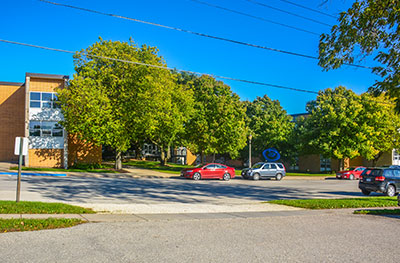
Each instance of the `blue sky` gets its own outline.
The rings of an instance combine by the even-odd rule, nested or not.
[[[0,21],[0,39],[15,41],[75,51],[85,48],[97,41],[100,35],[103,39],[128,41],[131,36],[138,45],[145,44],[158,47],[169,67],[274,84],[315,91],[340,85],[346,86],[359,94],[364,93],[378,78],[369,70],[346,66],[338,70],[323,72],[314,60],[248,47],[143,24],[51,5],[35,0],[15,0],[2,2]],[[53,0],[58,2],[139,19],[207,34],[314,56],[318,55],[318,36],[313,35],[210,7],[188,0],[107,1],[99,0]],[[0,42],[0,81],[24,82],[25,72],[72,75],[74,73],[72,55],[7,44]],[[291,114],[305,112],[305,106],[308,101],[315,99],[315,95],[254,85],[232,81],[224,81],[244,100],[253,100],[257,97],[266,94],[272,99],[280,101],[283,108]],[[329,27],[298,18],[251,3],[245,0],[202,0],[207,2],[319,33],[330,32]],[[354,1],[332,0],[321,6],[322,0],[313,0],[305,1],[291,0],[307,6],[331,14],[336,14],[348,8]],[[278,0],[256,0],[266,4],[331,24],[336,23],[335,19],[302,9]],[[365,65],[374,65],[373,61],[366,61]]]

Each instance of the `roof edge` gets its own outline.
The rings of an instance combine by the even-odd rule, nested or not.
[[[27,77],[41,78],[52,79],[69,79],[69,76],[65,75],[48,74],[34,73],[28,73],[27,71],[26,76]]]
[[[22,86],[26,83],[16,82],[6,82],[0,81],[0,85],[13,86]]]

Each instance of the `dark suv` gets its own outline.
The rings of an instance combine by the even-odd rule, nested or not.
[[[360,177],[359,187],[364,195],[368,195],[372,192],[381,192],[388,196],[395,196],[399,192],[400,188],[400,169],[390,168],[366,168]]]

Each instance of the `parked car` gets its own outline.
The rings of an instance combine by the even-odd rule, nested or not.
[[[348,179],[350,180],[359,179],[361,174],[366,168],[367,167],[359,166],[357,167],[350,167],[343,171],[340,171],[336,173],[336,178],[339,179]]]
[[[181,172],[181,176],[187,178],[194,179],[192,180],[209,179],[222,179],[226,181],[230,180],[230,179],[235,177],[235,169],[231,167],[222,164],[216,163],[209,163],[207,164],[199,165],[193,168],[187,168],[182,170]]]
[[[388,196],[395,196],[399,192],[400,188],[400,170],[395,168],[367,168],[361,175],[359,183],[359,187],[364,195],[368,195],[372,192],[381,192]]]
[[[281,180],[285,175],[286,177],[286,171],[285,166],[281,163],[265,162],[267,163],[261,162],[254,164],[253,167],[243,169],[241,174],[244,179],[249,179],[258,180],[262,178],[274,178],[277,180]]]

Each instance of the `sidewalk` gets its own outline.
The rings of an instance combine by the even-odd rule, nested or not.
[[[118,215],[112,214],[0,214],[0,219],[35,219],[58,218],[71,218],[80,219],[89,222],[128,222],[151,221],[161,221],[165,220],[169,221],[176,220],[193,220],[216,219],[236,219],[259,218],[271,217],[294,216],[332,215],[333,214],[350,214],[355,210],[342,209],[340,210],[308,210],[286,211],[275,211],[253,212],[242,212],[220,213],[179,213],[157,214],[122,214]]]

